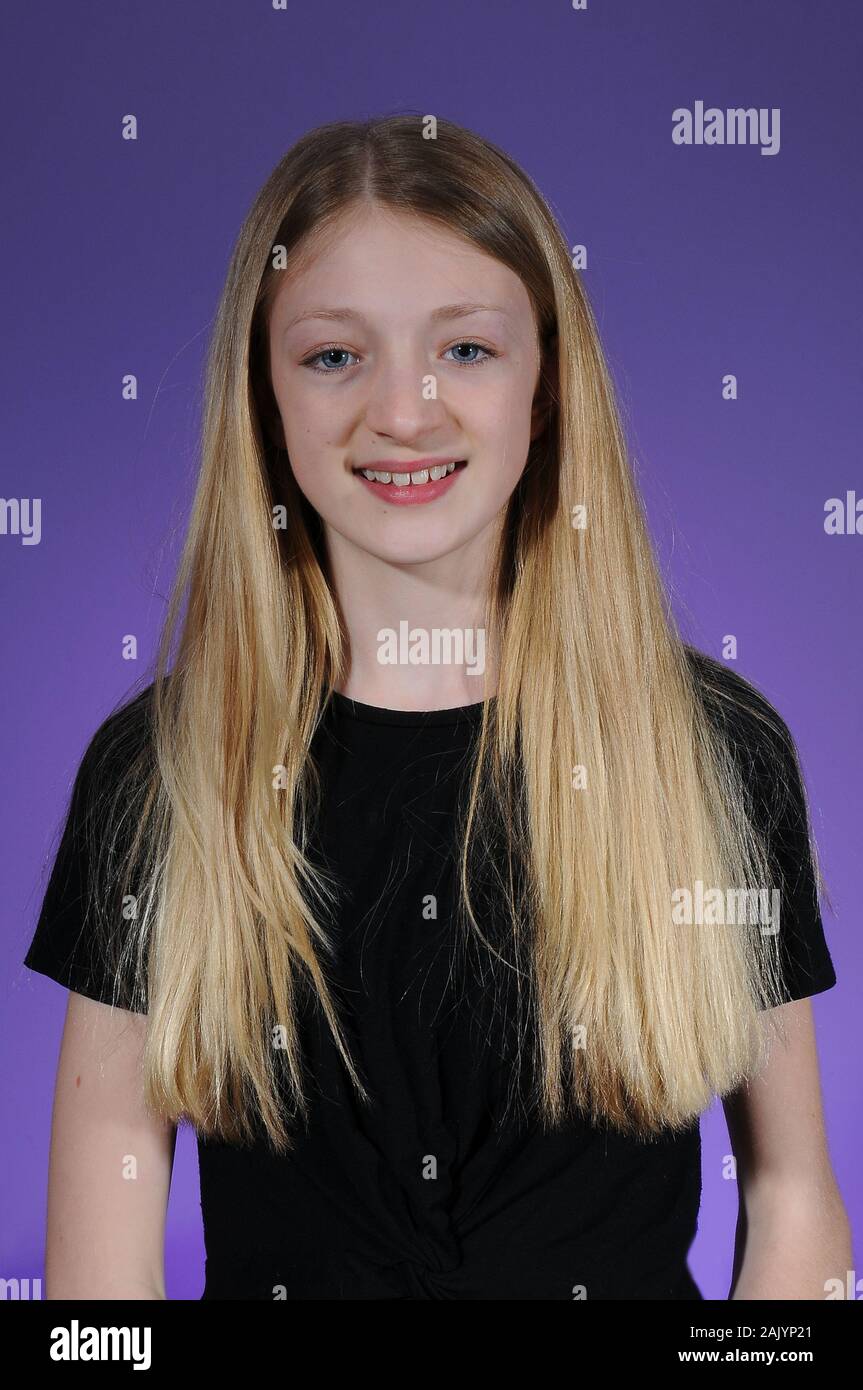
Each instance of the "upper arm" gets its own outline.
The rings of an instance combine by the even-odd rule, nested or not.
[[[148,1017],[103,1005],[70,990],[56,1080],[49,1171],[46,1261],[46,1290],[48,1299],[81,1298],[164,1298],[164,1231],[176,1133],[175,1126],[152,1116],[143,1103],[141,1059]]]
[[[808,1191],[831,1197],[837,1192],[825,1132],[815,1030],[810,998],[804,998],[779,1006],[785,1037],[773,1037],[769,1059],[758,1075],[749,1083],[724,1099],[723,1105],[736,1159],[741,1200],[746,1204],[756,1197],[782,1191]]]

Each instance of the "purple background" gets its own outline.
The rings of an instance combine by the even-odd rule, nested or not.
[[[856,1230],[861,1221],[858,1010],[861,795],[861,536],[825,536],[824,501],[863,486],[860,462],[861,273],[860,84],[863,14],[855,0],[820,7],[800,0],[725,0],[722,6],[592,0],[585,14],[565,2],[440,1],[433,6],[338,1],[274,11],[268,1],[4,6],[8,67],[1,100],[6,198],[3,496],[42,498],[42,543],[0,536],[7,705],[3,736],[2,1096],[6,1179],[0,1190],[0,1276],[41,1274],[52,1087],[66,992],[23,966],[75,769],[90,735],[151,659],[194,483],[203,352],[232,243],[257,189],[293,140],[324,121],[404,110],[445,116],[485,134],[521,163],[550,201],[570,242],[589,246],[586,282],[616,381],[653,533],[686,636],[716,656],[725,633],[738,635],[738,670],[761,686],[792,728],[803,761],[824,868],[839,915],[824,921],[840,984],[814,1001],[833,1164]],[[707,1299],[727,1296],[736,1210],[736,1186],[720,1176],[729,1143],[718,1104],[704,1119],[703,1207],[690,1265]],[[167,1234],[168,1297],[199,1298],[204,1281],[194,1134],[180,1131]],[[674,146],[671,110],[704,105],[781,108],[781,152],[767,157],[755,146]],[[120,120],[131,111],[140,120],[137,143],[120,140]],[[138,374],[139,401],[120,399],[121,376]],[[138,635],[139,662],[122,661],[121,637]],[[739,400],[721,400],[721,377],[738,374]]]

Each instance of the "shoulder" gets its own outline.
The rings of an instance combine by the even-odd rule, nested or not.
[[[146,995],[137,989],[131,953],[137,948],[125,908],[125,897],[143,860],[137,857],[144,847],[135,841],[152,766],[151,716],[155,686],[151,685],[119,704],[95,729],[79,763],[64,824],[25,965],[90,998],[146,1013]]]
[[[113,753],[126,751],[132,753],[139,751],[147,742],[151,733],[155,688],[155,683],[151,682],[134,695],[127,697],[115,707],[96,729],[91,739],[88,749],[94,757],[109,756]]]
[[[816,846],[811,831],[808,800],[796,745],[786,722],[764,695],[750,682],[717,661],[692,648],[686,648],[692,671],[708,712],[728,743],[744,785],[750,822],[758,829],[769,857],[773,885],[780,893],[782,931],[778,936],[785,1001],[798,1000],[830,989],[837,980],[821,917],[818,892],[826,889],[817,861]]]
[[[151,761],[154,753],[153,734],[153,710],[155,683],[150,683],[136,694],[127,698],[113,709],[91,735],[80,762],[77,780],[83,783],[93,792],[112,786],[127,773]]]
[[[140,815],[156,763],[153,721],[154,684],[150,684],[117,705],[97,726],[86,743],[75,772],[67,805],[64,843],[61,847],[61,857],[74,851],[92,858],[98,857],[96,846],[110,846],[114,852],[122,846]]]
[[[799,762],[795,741],[788,725],[778,710],[755,685],[731,668],[688,644],[683,644],[697,692],[712,724],[724,737],[736,759],[748,773],[768,778],[778,775],[784,783],[790,770],[799,771]]]

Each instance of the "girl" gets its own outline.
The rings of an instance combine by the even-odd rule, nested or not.
[[[79,769],[65,832],[27,963],[71,989],[59,1067],[50,1170],[46,1276],[49,1297],[164,1298],[163,1233],[176,1123],[188,1119],[198,1136],[208,1299],[699,1299],[686,1263],[700,1199],[699,1115],[724,1096],[737,1159],[743,1219],[733,1297],[823,1297],[823,1280],[848,1268],[847,1224],[824,1139],[809,996],[836,983],[818,909],[819,874],[794,743],[779,714],[746,682],[684,643],[674,628],[655,566],[593,317],[553,216],[524,173],[499,149],[459,126],[405,116],[325,126],[302,138],[274,170],[248,214],[232,258],[209,354],[200,485],[152,682],[98,730]]]

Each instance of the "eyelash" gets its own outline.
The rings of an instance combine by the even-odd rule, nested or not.
[[[331,344],[303,361],[301,365],[305,366],[324,375],[334,375],[344,371],[350,364],[345,364],[339,367],[326,368],[313,365],[317,360],[328,352],[351,352],[338,344]],[[474,347],[485,353],[487,357],[469,362],[454,362],[457,366],[472,368],[482,365],[486,362],[498,357],[498,353],[473,340],[461,340],[446,349],[447,352],[455,348],[462,346]]]

